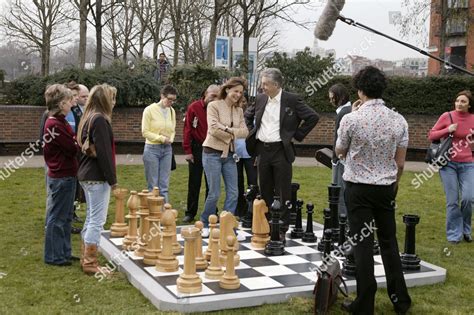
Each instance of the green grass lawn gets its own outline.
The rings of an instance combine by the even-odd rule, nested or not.
[[[45,265],[43,261],[45,190],[43,169],[21,169],[12,174],[8,179],[0,182],[0,226],[1,244],[0,267],[0,314],[131,314],[158,313],[154,306],[133,287],[121,273],[117,273],[110,279],[99,282],[95,278],[83,275],[77,262],[71,267],[61,268]],[[417,189],[410,185],[414,173],[406,173],[403,178],[398,199],[397,219],[399,244],[403,250],[404,234],[403,214],[417,214],[422,217],[417,229],[417,253],[421,259],[448,269],[447,283],[408,289],[413,301],[412,314],[469,314],[474,312],[474,271],[472,259],[474,252],[474,245],[463,242],[456,246],[449,245],[445,238],[445,219],[444,196],[438,175]],[[322,209],[327,206],[327,185],[331,179],[329,170],[321,168],[294,168],[294,180],[302,185],[298,196],[306,202],[314,202],[317,222],[322,222]],[[225,314],[312,314],[312,303],[311,299],[293,298],[288,303],[219,312]],[[183,218],[187,192],[187,168],[179,165],[177,170],[173,172],[170,187],[171,202]],[[118,167],[119,185],[137,191],[146,188],[142,166],[138,166]],[[379,289],[376,298],[376,314],[394,314],[385,289]],[[114,217],[114,203],[112,199],[109,210],[106,228],[110,227]],[[73,251],[79,252],[79,236],[73,235]],[[339,306],[341,297],[331,314],[343,314]],[[77,213],[84,218],[84,209]]]

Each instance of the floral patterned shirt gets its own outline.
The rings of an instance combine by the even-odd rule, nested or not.
[[[373,99],[364,103],[358,110],[344,116],[340,124],[336,146],[343,149],[347,149],[343,179],[349,182],[376,185],[390,185],[396,181],[398,169],[394,158],[397,147],[408,147],[408,124],[402,115],[387,107],[382,99]]]

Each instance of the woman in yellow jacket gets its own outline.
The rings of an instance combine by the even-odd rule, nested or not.
[[[177,95],[177,89],[170,85],[166,85],[160,90],[161,96],[160,102],[152,104],[145,108],[142,119],[142,135],[146,140],[144,150],[143,159],[148,190],[152,191],[153,187],[158,187],[162,196],[164,197],[166,202],[169,202],[168,190],[172,159],[172,145],[175,136],[176,118],[175,110],[170,106],[176,101]]]

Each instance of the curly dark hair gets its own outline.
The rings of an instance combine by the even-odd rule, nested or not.
[[[358,72],[353,78],[353,86],[358,90],[362,91],[367,97],[375,99],[376,98],[381,98],[382,95],[387,86],[387,80],[385,74],[379,69],[373,66],[367,66]]]

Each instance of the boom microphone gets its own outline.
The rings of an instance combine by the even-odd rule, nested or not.
[[[345,0],[328,0],[327,4],[322,13],[321,16],[316,25],[314,32],[315,37],[321,40],[327,40],[332,34],[335,27],[336,23],[345,4]]]

